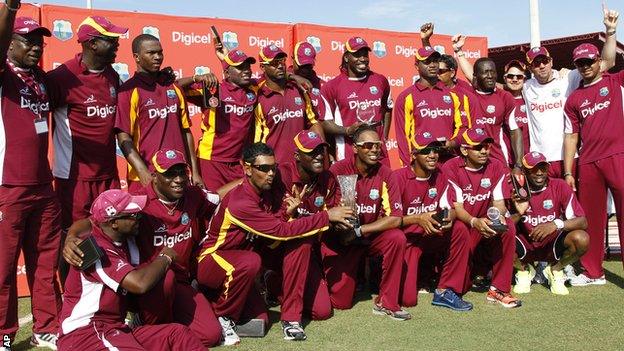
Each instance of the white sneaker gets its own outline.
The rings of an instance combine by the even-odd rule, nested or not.
[[[571,281],[571,280],[576,278],[577,276],[575,272],[574,267],[571,265],[566,265],[563,270],[564,273],[566,277],[566,281]]]
[[[235,330],[235,323],[227,317],[220,317],[218,318],[222,328],[222,332],[223,340],[221,344],[223,346],[229,346],[238,345],[240,342],[240,338],[237,334]]]
[[[52,350],[57,350],[56,346],[58,338],[57,334],[49,333],[33,333],[32,338],[31,336],[30,344],[35,347],[46,347]]]
[[[529,293],[531,289],[531,285],[532,281],[536,274],[536,272],[532,265],[528,264],[527,266],[528,270],[521,271],[519,270],[515,275],[515,284],[513,289],[514,293],[519,294],[524,294]]]
[[[584,273],[582,273],[578,275],[573,279],[569,281],[572,286],[578,286],[599,285],[604,285],[606,284],[606,280],[604,275],[599,278],[591,278],[587,277]]]

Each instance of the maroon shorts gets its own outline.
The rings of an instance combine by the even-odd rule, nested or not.
[[[520,234],[516,235],[516,252],[519,259],[523,262],[546,261],[551,263],[560,260],[565,250],[564,241],[569,232],[565,231],[555,231],[547,236],[544,240],[538,242],[533,240],[524,234]]]
[[[106,190],[113,189],[120,189],[120,180],[116,177],[104,180],[96,180],[92,181],[86,180],[67,179],[55,178],[55,189],[61,205],[61,214],[62,228],[66,229],[70,227],[72,223],[80,219],[87,218],[90,214],[90,209],[91,205],[97,196]]]
[[[199,160],[201,173],[206,189],[214,192],[222,186],[232,181],[243,178],[244,176],[241,164],[238,162],[222,162],[211,160],[200,159]]]

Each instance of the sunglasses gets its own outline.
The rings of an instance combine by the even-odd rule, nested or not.
[[[365,149],[373,149],[376,145],[376,147],[381,148],[381,141],[372,141],[368,142],[361,142],[355,143],[356,146]]]
[[[278,67],[281,65],[285,65],[286,61],[286,58],[282,58],[278,59],[274,59],[270,62],[267,64],[273,67]]]
[[[532,67],[538,67],[542,65],[542,64],[547,65],[552,60],[548,57],[541,57],[537,58],[531,63]]]
[[[175,178],[179,176],[182,177],[188,177],[189,175],[189,171],[187,167],[183,167],[183,168],[178,167],[174,168],[172,167],[165,172],[160,174],[164,177],[167,178]]]
[[[521,80],[525,79],[525,75],[519,74],[507,74],[506,73],[505,78],[511,80],[515,78],[517,80]]]
[[[573,62],[576,67],[581,67],[590,66],[594,64],[598,60],[593,59],[585,58],[583,59],[579,59]]]
[[[447,73],[453,71],[453,69],[447,68],[441,68],[438,70],[438,74],[442,74]]]
[[[486,151],[490,149],[492,145],[491,143],[483,143],[485,144],[481,144],[472,146],[466,146],[466,148],[471,150],[478,151],[486,150]]]
[[[441,148],[436,146],[437,147],[426,147],[417,151],[417,154],[422,155],[428,155],[432,152],[437,154],[438,153],[441,151]]]
[[[113,218],[116,219],[139,219],[142,217],[142,213],[140,212],[136,212],[138,213],[124,214],[123,215]]]
[[[257,165],[253,164],[249,164],[251,167],[256,169],[261,172],[266,173],[273,171],[273,173],[275,173],[277,169],[278,165],[275,163],[273,164],[263,164]]]
[[[118,43],[119,42],[119,38],[117,37],[99,36],[92,36],[92,39],[90,40],[94,40],[98,39],[106,42],[112,44]]]

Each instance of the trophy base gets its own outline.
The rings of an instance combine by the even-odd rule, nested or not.
[[[495,224],[488,226],[492,229],[498,234],[501,234],[507,231],[508,230],[508,226],[503,224]]]

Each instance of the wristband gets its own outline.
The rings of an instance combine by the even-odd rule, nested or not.
[[[606,30],[606,35],[609,36],[613,35],[617,32],[616,31],[614,28],[613,30],[607,31]]]
[[[362,236],[361,229],[361,227],[359,226],[354,228],[355,236],[359,238]]]
[[[172,257],[171,257],[168,255],[164,253],[161,253],[157,256],[159,257],[163,257],[167,259],[168,263],[168,265],[171,265],[173,261]]]
[[[562,230],[564,227],[564,221],[560,219],[556,219],[553,221],[556,226],[558,230]]]
[[[573,176],[571,172],[565,172],[564,174],[564,178],[568,176]]]
[[[17,12],[20,7],[21,7],[21,3],[15,8],[10,7],[6,1],[5,2],[5,7],[11,12]]]
[[[470,220],[470,224],[471,228],[474,228],[474,222],[477,218],[476,217],[472,217]]]
[[[466,54],[462,51],[458,51],[457,53],[456,51],[456,56],[459,57],[464,57],[465,55]]]

